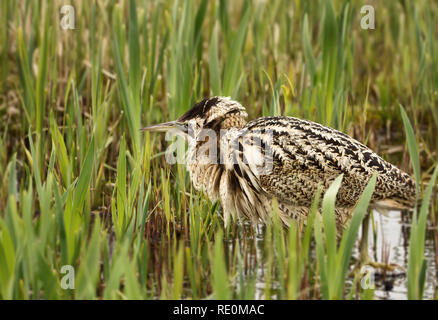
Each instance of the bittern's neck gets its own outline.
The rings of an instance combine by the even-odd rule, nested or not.
[[[236,128],[238,129],[243,127],[246,123],[246,121],[244,117],[239,113],[233,113],[235,114],[231,114],[227,115],[216,124],[214,128],[217,132],[221,129],[227,129]]]
[[[222,136],[231,129],[239,129],[244,127],[246,120],[238,113],[227,115],[223,118],[212,125],[204,129],[214,130],[216,137],[211,137],[202,135],[197,139],[189,140],[188,157],[188,168],[193,186],[198,190],[204,190],[213,202],[219,197],[219,187],[224,167],[221,163],[221,142]]]

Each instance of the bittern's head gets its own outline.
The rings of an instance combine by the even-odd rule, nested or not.
[[[197,137],[202,129],[214,129],[212,130],[227,129],[233,127],[240,127],[244,125],[247,114],[244,107],[239,103],[230,99],[229,97],[214,97],[210,98],[207,98],[197,103],[188,111],[177,120],[163,123],[143,128],[142,130],[149,131],[167,131],[171,129],[175,129],[187,136]]]

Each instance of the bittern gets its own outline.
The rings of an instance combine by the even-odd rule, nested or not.
[[[267,222],[272,213],[272,199],[277,198],[280,217],[286,226],[290,218],[305,222],[318,187],[325,191],[339,175],[343,174],[343,179],[337,195],[335,213],[338,230],[342,230],[349,220],[353,209],[372,175],[376,174],[376,186],[370,202],[370,208],[387,208],[409,209],[415,204],[416,196],[415,183],[409,175],[383,159],[363,144],[341,132],[317,123],[292,117],[278,116],[264,117],[248,122],[246,110],[241,104],[226,97],[211,97],[199,102],[177,120],[147,127],[142,129],[153,131],[165,131],[174,128],[188,140],[187,166],[194,188],[205,192],[212,201],[220,200],[226,224],[230,217],[244,217],[256,222]]]

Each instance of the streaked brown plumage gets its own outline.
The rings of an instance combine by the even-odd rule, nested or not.
[[[165,130],[176,127],[187,137],[189,142],[187,167],[194,187],[205,192],[212,201],[220,200],[224,213],[224,217],[226,224],[230,217],[245,217],[255,222],[261,220],[267,223],[271,214],[271,201],[275,197],[278,201],[282,219],[286,225],[290,217],[305,222],[308,213],[316,191],[320,186],[324,192],[339,175],[343,173],[343,180],[337,196],[336,205],[336,216],[338,227],[342,228],[349,220],[351,212],[372,175],[376,172],[377,178],[376,188],[371,201],[371,206],[377,208],[411,208],[415,203],[415,184],[410,176],[393,165],[387,162],[361,143],[341,132],[313,122],[290,117],[264,117],[246,123],[247,112],[240,103],[224,97],[214,97],[200,101],[178,120],[145,128],[147,130]],[[217,134],[218,139],[205,138],[205,130]],[[268,163],[269,170],[263,171]],[[198,152],[205,149],[210,151]]]

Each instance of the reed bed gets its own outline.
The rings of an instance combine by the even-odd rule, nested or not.
[[[25,1],[1,0],[0,5],[0,211],[0,299],[374,299],[374,288],[362,288],[360,275],[351,272],[356,264],[355,250],[360,226],[374,188],[375,178],[370,181],[354,211],[353,220],[338,243],[334,227],[334,200],[342,178],[338,178],[327,192],[316,197],[323,199],[322,216],[314,206],[305,229],[293,222],[289,229],[283,229],[275,213],[271,224],[255,229],[243,222],[224,227],[220,206],[193,189],[183,164],[169,165],[163,154],[169,142],[163,136],[140,133],[141,126],[174,119],[204,96],[225,95],[239,100],[248,108],[249,118],[267,115],[291,115],[313,120],[348,133],[415,177],[421,199],[411,217],[407,277],[407,299],[423,299],[426,280],[427,270],[432,267],[424,258],[425,238],[431,238],[438,247],[437,197],[434,188],[437,179],[438,121],[438,3],[431,1],[350,1],[346,0],[288,1],[165,0],[161,1]],[[375,7],[375,30],[361,29],[361,7],[368,3]],[[71,3],[75,10],[75,29],[63,30],[61,6]],[[74,288],[65,288],[66,266],[74,267]]]

